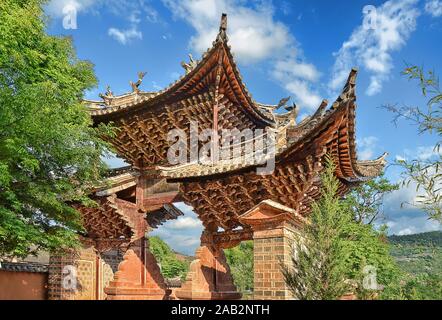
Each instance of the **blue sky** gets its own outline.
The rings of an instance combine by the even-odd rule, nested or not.
[[[359,157],[363,159],[374,158],[388,150],[390,163],[398,157],[431,157],[435,138],[428,135],[418,135],[416,128],[404,122],[395,127],[392,123],[392,114],[378,107],[390,103],[424,105],[426,101],[420,96],[418,87],[399,75],[406,62],[423,66],[442,74],[442,0],[338,1],[310,1],[182,0],[148,1],[144,0],[51,0],[45,10],[51,18],[48,29],[51,34],[72,36],[79,58],[93,61],[99,82],[99,87],[87,93],[88,98],[96,99],[108,83],[116,95],[130,91],[129,80],[136,80],[138,71],[148,71],[141,90],[159,90],[177,79],[184,72],[179,63],[187,58],[188,53],[199,59],[202,52],[210,46],[215,37],[222,11],[228,13],[229,19],[228,31],[231,45],[247,87],[257,101],[274,104],[289,94],[302,109],[301,117],[311,113],[319,104],[320,99],[326,98],[333,102],[352,66],[359,67],[358,88],[357,133]],[[413,200],[417,194],[412,187],[389,195],[385,201],[386,221],[391,233],[406,234],[441,229],[439,224],[427,220],[425,214],[413,208],[400,209],[400,203]],[[187,216],[176,221],[169,222],[155,232],[166,240],[176,249],[191,254],[199,242],[201,225],[189,208],[182,207]],[[75,8],[77,29],[67,29],[62,26],[69,8]],[[399,179],[399,171],[391,166],[387,171],[387,176],[395,181]],[[117,165],[119,161],[111,160],[111,165]],[[367,15],[367,8],[376,9]]]

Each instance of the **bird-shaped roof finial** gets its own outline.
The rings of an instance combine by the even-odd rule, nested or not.
[[[138,72],[138,79],[135,83],[131,81],[130,82],[131,87],[133,92],[137,93],[141,90],[139,90],[139,86],[140,86],[143,80],[143,79],[147,73],[148,72]]]

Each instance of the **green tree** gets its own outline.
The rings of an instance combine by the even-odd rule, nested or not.
[[[338,299],[351,290],[350,286],[347,280],[347,266],[346,262],[349,258],[349,253],[346,247],[346,240],[343,236],[348,224],[352,222],[351,214],[345,210],[345,206],[340,202],[338,194],[339,182],[334,176],[335,166],[330,158],[327,158],[327,163],[325,171],[321,176],[322,184],[322,195],[319,201],[313,203],[312,210],[309,220],[294,238],[292,260],[293,266],[282,266],[283,275],[287,284],[295,297],[302,300],[331,300]]]
[[[385,178],[384,173],[376,178],[355,186],[344,199],[346,203],[354,213],[354,217],[355,221],[361,224],[372,224],[382,218],[384,214],[383,209],[383,202],[385,195],[399,189],[399,184],[391,184],[389,180]]]
[[[155,236],[149,238],[150,248],[152,253],[160,264],[161,266],[161,271],[164,277],[168,279],[179,277],[183,280],[187,274],[189,267],[189,261],[183,261],[178,259],[175,253],[161,238]]]
[[[346,273],[347,279],[351,279],[354,284],[355,292],[359,299],[370,299],[378,297],[384,299],[397,298],[399,284],[402,274],[390,253],[390,247],[387,240],[386,229],[376,230],[372,224],[349,223],[344,229],[343,235],[346,251],[349,253],[346,258]],[[375,283],[370,284],[377,286],[367,288],[364,283],[370,275],[374,275]]]
[[[89,189],[97,183],[105,166],[100,158],[106,150],[106,145],[99,137],[110,132],[105,128],[92,128],[91,118],[80,102],[85,91],[96,85],[92,64],[77,58],[70,38],[49,36],[45,31],[46,25],[42,7],[44,0],[1,0],[0,5],[0,256],[24,256],[41,249],[52,251],[74,246],[78,243],[77,235],[82,229],[79,213],[68,205],[71,201],[79,201],[91,204],[86,195]]]
[[[235,284],[239,292],[245,293],[245,292],[253,290],[253,241],[247,241],[246,242],[242,242],[239,246],[229,249],[224,250],[228,264],[229,264],[234,281]]]
[[[165,257],[168,256],[173,255],[173,251],[172,250],[162,239],[157,236],[153,236],[155,237],[149,237],[150,249],[152,253],[158,260],[162,260],[164,256]]]
[[[313,204],[311,213],[306,224],[295,237],[292,259],[293,267],[283,266],[284,278],[296,298],[303,299],[339,299],[345,294],[351,292],[357,295],[361,299],[372,299],[378,297],[386,290],[390,298],[400,290],[399,285],[401,273],[390,253],[390,248],[388,244],[385,229],[376,230],[372,222],[380,215],[383,194],[395,190],[397,186],[392,185],[382,176],[376,179],[357,186],[345,199],[340,199],[337,193],[339,182],[334,175],[335,166],[328,158],[326,169],[321,177],[322,183],[322,197]],[[377,287],[366,287],[366,281],[370,275],[374,275]]]
[[[357,295],[361,299],[373,298],[380,295],[383,298],[387,298],[393,295],[397,291],[401,276],[401,272],[390,253],[390,246],[387,240],[386,228],[382,227],[378,231],[374,225],[374,222],[378,222],[383,216],[383,201],[386,194],[399,189],[399,185],[390,183],[382,173],[380,176],[360,184],[353,188],[349,193],[342,201],[342,205],[346,207],[348,212],[354,217],[354,223],[349,223],[346,227],[343,236],[346,240],[346,247],[349,253],[347,260],[347,278],[354,280]],[[375,272],[377,289],[373,288],[370,289],[364,288],[364,280],[369,276],[369,272]]]
[[[411,204],[423,209],[428,214],[431,219],[442,222],[442,167],[442,153],[440,149],[442,141],[442,94],[437,77],[433,71],[425,72],[422,68],[415,66],[408,66],[402,74],[410,79],[418,81],[421,92],[424,97],[428,99],[426,107],[417,107],[389,105],[383,107],[395,114],[394,120],[395,124],[399,119],[404,119],[417,126],[420,135],[425,133],[436,136],[437,141],[434,146],[434,150],[435,156],[428,159],[404,159],[397,161],[397,164],[403,168],[404,185],[415,184],[417,189],[420,193],[416,202]]]

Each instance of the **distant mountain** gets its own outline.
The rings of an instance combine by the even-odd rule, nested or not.
[[[414,245],[430,245],[442,247],[442,231],[436,231],[432,232],[429,232],[417,234],[407,235],[400,235],[402,236],[394,235],[388,237],[389,241],[391,244]]]
[[[195,258],[194,256],[191,256],[183,254],[174,250],[172,250],[178,260],[191,263]]]
[[[412,275],[427,274],[442,274],[442,231],[436,231],[434,232],[430,232],[418,234],[399,236],[395,235],[388,237],[388,239],[391,245],[391,254],[395,259],[400,268],[404,271]]]

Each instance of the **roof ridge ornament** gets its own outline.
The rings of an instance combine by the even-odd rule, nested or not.
[[[222,13],[220,25],[219,30],[219,32],[217,36],[216,41],[217,42],[222,41],[220,42],[225,42],[228,40],[227,33],[227,15],[226,13]]]
[[[109,106],[111,103],[112,98],[114,98],[114,95],[111,89],[110,85],[107,85],[105,94],[100,93],[99,96],[104,102],[106,106]]]
[[[357,68],[353,67],[349,74],[348,78],[342,92],[337,99],[333,104],[331,109],[333,110],[342,102],[350,99],[354,99],[354,101],[356,97],[355,92],[356,84],[356,80],[358,72]]]
[[[138,80],[134,83],[131,81],[129,82],[132,88],[132,92],[135,93],[139,93],[140,91],[139,86],[141,85],[144,78],[147,73],[148,72],[138,72]]]
[[[328,104],[328,100],[327,99],[323,99],[319,107],[315,113],[312,117],[312,118],[321,117],[325,115],[326,109]]]
[[[289,102],[291,98],[291,96],[288,96],[288,97],[281,99],[278,104],[275,108],[275,110],[277,110],[283,107],[286,108],[287,108],[287,102]]]
[[[198,63],[193,57],[192,54],[188,54],[189,58],[189,63],[187,63],[183,61],[182,60],[181,65],[185,70],[186,74],[188,74],[192,71],[197,67]]]
[[[297,120],[299,113],[299,108],[295,102],[294,103],[293,101],[292,106],[286,106],[284,107],[287,112],[288,110],[289,121],[291,122],[289,122],[291,126],[295,126],[297,124]]]

